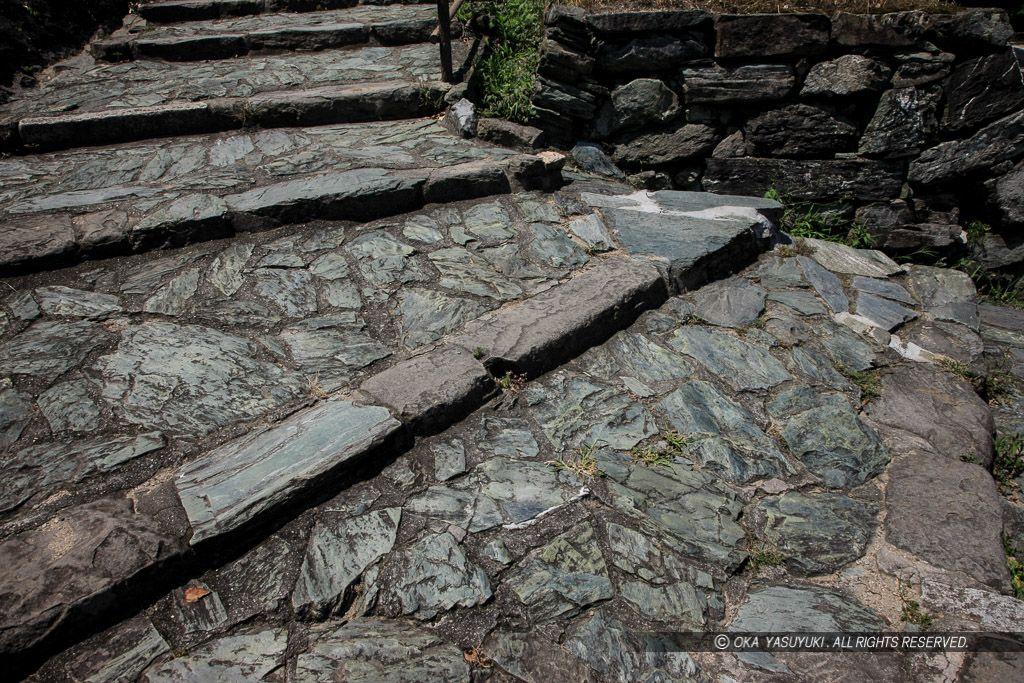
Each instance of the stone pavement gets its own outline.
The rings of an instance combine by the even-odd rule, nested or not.
[[[0,667],[37,681],[936,680],[1013,680],[1021,660],[997,654],[876,655],[712,653],[680,650],[671,634],[689,631],[899,631],[912,599],[938,630],[1020,631],[1023,604],[1013,599],[1001,536],[1004,526],[1024,540],[1024,507],[1010,495],[1022,482],[993,482],[993,430],[1024,432],[1024,313],[979,304],[971,281],[959,271],[896,264],[878,252],[775,235],[780,206],[769,200],[684,192],[643,192],[564,170],[553,157],[524,155],[451,137],[431,118],[390,122],[273,127],[0,159],[0,222],[7,260],[0,316]],[[253,14],[286,23],[250,0],[158,3],[215,17]],[[987,404],[967,378],[999,378],[982,386]]]

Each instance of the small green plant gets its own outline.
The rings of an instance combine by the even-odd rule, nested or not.
[[[991,369],[985,374],[981,374],[974,371],[964,362],[943,358],[938,361],[939,367],[948,372],[972,384],[975,391],[986,401],[992,403],[1002,403],[1009,395],[1010,391],[1009,387],[1008,372],[996,369]]]
[[[1024,471],[1024,435],[1014,432],[1001,434],[994,442],[993,476],[1001,486],[1011,486],[1012,481]]]
[[[689,452],[689,447],[692,443],[693,439],[689,437],[685,437],[676,430],[663,429],[662,433],[666,442],[675,453],[681,455]]]
[[[836,368],[844,377],[858,386],[861,392],[861,405],[864,405],[873,400],[881,396],[881,381],[877,371],[873,372],[859,372],[851,370],[842,365],[837,365]]]
[[[917,625],[922,630],[927,630],[932,626],[933,617],[922,609],[918,601],[910,596],[912,587],[910,583],[904,580],[901,572],[897,578],[897,597],[901,604],[901,621]]]
[[[647,467],[654,467],[658,466],[671,467],[672,461],[668,451],[659,449],[652,445],[643,447],[637,446],[631,449],[630,453],[634,460]]]
[[[526,374],[518,374],[508,371],[502,376],[495,379],[496,383],[503,391],[511,393],[517,393],[525,386],[527,379]]]
[[[867,228],[860,223],[843,218],[840,211],[829,211],[812,202],[797,200],[774,189],[768,190],[764,197],[780,202],[784,208],[779,228],[791,236],[797,238],[808,238],[838,242],[857,249],[872,247],[872,237]]]
[[[973,452],[968,455],[961,455],[961,461],[970,464],[977,464],[978,462],[976,456]]]
[[[1012,536],[1008,535],[1003,535],[1003,546],[1011,576],[1012,584],[1014,591],[1014,597],[1019,600],[1024,600],[1024,564],[1017,557],[1016,545]]]
[[[427,86],[421,86],[418,91],[419,95],[419,106],[422,113],[432,115],[442,110],[445,103],[445,94],[442,90],[431,88]]]
[[[486,355],[486,351],[481,347],[477,347],[473,350],[473,354],[474,359],[479,360],[483,359]]]
[[[995,305],[1006,306],[1020,310],[1024,310],[1024,276],[1013,278],[988,270],[979,263],[965,258],[956,263],[952,267],[965,273],[971,278],[974,283],[981,301]]]
[[[974,220],[968,223],[965,229],[968,244],[977,244],[983,241],[986,234],[992,230],[990,225],[981,221]]]
[[[759,571],[762,567],[773,567],[782,565],[785,559],[785,555],[780,551],[776,545],[771,543],[766,540],[756,541],[748,538],[747,544],[748,560],[748,566],[753,575],[757,575]]]
[[[943,358],[938,361],[939,366],[945,371],[957,376],[969,382],[973,382],[977,375],[971,371],[966,363],[947,358]]]
[[[599,468],[595,452],[602,440],[596,440],[590,444],[582,446],[566,457],[561,459],[553,460],[545,462],[557,472],[566,471],[571,472],[581,479],[605,476]]]
[[[786,245],[780,247],[777,251],[779,256],[785,258],[792,257],[796,255],[796,251],[793,247]]]

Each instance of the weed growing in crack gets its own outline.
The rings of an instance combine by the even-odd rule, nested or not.
[[[762,567],[770,567],[781,566],[786,556],[780,551],[776,545],[769,542],[767,540],[755,541],[748,539],[747,545],[748,559],[748,567],[755,577]]]
[[[990,370],[985,374],[978,373],[972,370],[966,363],[942,357],[937,363],[941,369],[954,375],[971,384],[974,389],[987,403],[1002,403],[1010,394],[1008,372],[996,369]]]
[[[1002,540],[1008,567],[1010,571],[1014,595],[1017,600],[1024,600],[1024,563],[1017,559],[1018,552],[1012,536],[1008,535],[1004,535]]]
[[[658,443],[642,447],[638,446],[631,449],[630,454],[636,461],[645,466],[658,466],[671,467],[674,456],[687,454],[692,440],[682,435],[676,430],[662,429],[663,441]]]
[[[869,402],[881,396],[881,380],[877,371],[871,372],[859,372],[851,370],[842,365],[837,364],[836,368],[844,377],[858,386],[861,392],[861,406],[865,405]]]
[[[603,441],[597,440],[590,444],[582,446],[569,455],[562,459],[552,460],[545,462],[557,472],[566,471],[570,472],[583,479],[606,476],[599,468],[595,452],[598,446]]]
[[[516,394],[524,387],[527,381],[527,376],[524,374],[518,374],[508,371],[502,376],[495,379],[497,385],[505,392]]]
[[[1001,486],[1008,487],[1013,486],[1013,480],[1024,473],[1024,435],[1014,432],[1001,434],[994,442],[993,476]]]
[[[851,221],[840,216],[839,212],[826,210],[813,202],[797,200],[774,189],[769,189],[764,197],[780,202],[784,207],[783,216],[779,223],[779,229],[795,238],[809,238],[837,242],[858,249],[872,247],[873,239],[867,228],[856,221]]]
[[[911,586],[910,582],[904,580],[901,572],[897,578],[897,596],[901,605],[901,621],[916,625],[922,630],[927,630],[932,626],[933,617],[922,609],[918,601],[910,596]]]
[[[326,399],[329,395],[321,386],[319,382],[319,372],[313,377],[305,377],[310,389],[310,397],[311,397],[317,400],[321,400]]]
[[[473,358],[477,360],[483,359],[486,355],[486,351],[480,347],[476,347],[473,351]]]

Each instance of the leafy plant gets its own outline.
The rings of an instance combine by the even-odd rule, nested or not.
[[[496,378],[496,384],[504,391],[512,393],[518,393],[526,383],[528,377],[524,374],[518,374],[508,371],[503,376]]]
[[[841,243],[854,248],[869,248],[872,244],[872,237],[867,228],[860,223],[843,218],[840,211],[829,211],[812,202],[797,200],[774,189],[768,190],[764,197],[780,202],[784,206],[783,216],[778,227],[792,237],[817,239]]]
[[[637,446],[630,450],[630,454],[635,460],[648,467],[655,466],[671,467],[674,456],[687,453],[692,440],[682,435],[676,430],[662,429],[663,443],[647,445],[643,447]]]
[[[751,572],[756,575],[762,567],[770,567],[779,566],[783,563],[785,556],[778,548],[777,546],[765,540],[755,542],[749,539],[747,540],[748,566]]]
[[[1004,486],[1009,486],[1014,479],[1024,472],[1024,435],[1014,432],[1001,434],[994,442],[993,475],[997,482]]]
[[[486,351],[481,347],[476,347],[473,351],[473,357],[478,360],[483,359],[486,355]]]
[[[1014,589],[1014,597],[1019,600],[1024,600],[1024,564],[1017,557],[1017,552],[1013,537],[1009,535],[1003,535],[1003,545],[1008,567],[1010,571],[1013,589]]]
[[[990,370],[985,374],[981,374],[974,371],[964,362],[943,358],[938,361],[938,366],[945,371],[955,375],[972,384],[973,388],[985,401],[992,403],[1001,403],[1009,394],[1007,377],[1008,373],[1000,370]]]
[[[599,468],[595,452],[598,446],[603,441],[597,440],[588,445],[582,446],[566,457],[561,459],[547,461],[546,464],[550,465],[556,472],[567,471],[582,479],[605,475]]]
[[[977,289],[980,300],[994,305],[1008,306],[1020,310],[1024,310],[1024,276],[1013,278],[988,270],[982,265],[972,260],[965,258],[954,264],[953,268],[960,270],[968,275],[974,283]]]
[[[987,233],[992,229],[990,225],[981,221],[974,220],[968,223],[965,229],[967,236],[968,244],[975,244],[981,242]]]
[[[901,572],[897,578],[897,597],[901,604],[901,620],[905,622],[917,625],[923,630],[928,630],[931,626],[933,621],[933,617],[922,609],[918,601],[910,596],[911,584],[903,579]]]

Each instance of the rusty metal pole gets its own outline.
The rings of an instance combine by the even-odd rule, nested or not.
[[[447,83],[451,82],[453,78],[452,59],[450,26],[450,20],[448,0],[437,0],[438,24],[438,31],[440,54],[442,73],[442,80]]]

